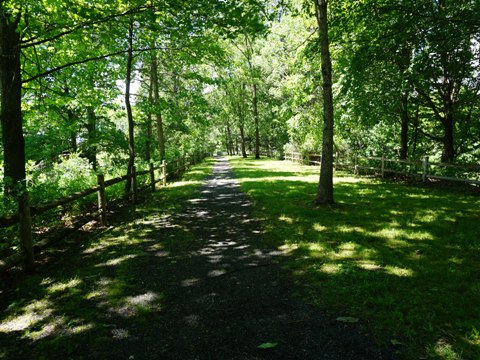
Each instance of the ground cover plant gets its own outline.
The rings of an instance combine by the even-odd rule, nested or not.
[[[271,160],[259,160],[232,158],[231,163],[244,191],[250,196],[255,205],[255,214],[262,222],[266,238],[289,253],[288,270],[303,289],[302,293],[310,302],[338,312],[345,320],[364,323],[380,341],[392,344],[407,358],[480,359],[480,271],[477,264],[480,254],[480,230],[477,223],[480,218],[480,202],[479,197],[426,186],[416,186],[367,178],[358,178],[342,173],[335,173],[335,206],[317,208],[314,204],[318,181],[318,168]]]
[[[168,305],[161,289],[168,285],[164,278],[176,267],[176,262],[168,260],[163,254],[189,248],[192,238],[191,233],[179,226],[169,226],[168,218],[180,209],[185,200],[194,197],[202,181],[211,171],[212,160],[208,160],[188,171],[181,180],[174,182],[152,194],[145,193],[146,201],[134,207],[127,207],[121,212],[110,216],[111,227],[100,233],[80,232],[66,240],[61,246],[47,251],[38,257],[38,265],[35,274],[28,276],[15,269],[0,275],[0,359],[111,358],[112,346],[120,346],[128,359],[131,334],[128,329],[145,327],[147,334],[155,324],[149,320]],[[148,278],[156,284],[148,283],[146,274],[152,271],[152,258],[166,263],[167,272]],[[152,329],[152,333],[158,334],[158,328]]]

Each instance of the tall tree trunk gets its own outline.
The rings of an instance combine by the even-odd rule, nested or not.
[[[133,168],[135,161],[134,131],[134,124],[131,104],[130,101],[130,91],[132,71],[133,55],[133,21],[131,20],[129,24],[128,31],[127,63],[125,88],[125,103],[127,112],[128,128],[129,157],[127,174],[132,174]],[[132,186],[132,178],[127,179],[125,189],[126,193],[130,193]]]
[[[453,162],[455,158],[454,139],[454,117],[453,112],[447,112],[445,117],[444,124],[443,150],[442,152],[441,161],[444,163],[448,163]]]
[[[246,147],[246,142],[245,138],[244,127],[243,123],[240,123],[239,128],[240,132],[241,144],[241,150],[242,156],[243,158],[247,158]]]
[[[70,145],[72,149],[73,152],[77,152],[78,150],[77,137],[77,133],[76,129],[72,129],[72,125],[75,121],[75,113],[70,109],[68,109],[67,112],[68,125],[70,128]]]
[[[257,87],[255,83],[253,85],[253,113],[255,128],[255,159],[260,159],[260,147],[259,128],[258,110],[257,101]]]
[[[163,124],[163,120],[161,111],[160,106],[159,83],[158,76],[158,66],[157,57],[155,53],[154,53],[152,58],[151,77],[153,84],[153,98],[155,107],[157,134],[159,145],[160,157],[160,161],[165,160],[165,142]]]
[[[230,124],[228,120],[228,118],[226,122],[226,127],[227,153],[230,155],[234,155],[233,144],[233,143],[230,126]]]
[[[25,166],[25,144],[23,133],[21,103],[21,76],[20,53],[20,36],[17,32],[17,26],[19,21],[19,17],[12,21],[9,13],[0,4],[0,70],[1,118],[4,162],[4,188],[5,194],[13,194],[12,192],[24,183],[26,175]]]
[[[153,134],[152,117],[152,111],[148,111],[147,118],[147,124],[146,122],[147,130],[147,135],[145,151],[145,158],[147,162],[151,162],[152,148],[152,138]],[[148,96],[148,100],[150,105],[153,104],[153,80],[151,76],[150,77],[149,89]]]
[[[334,204],[333,183],[333,141],[334,121],[333,106],[332,83],[332,70],[329,47],[327,12],[327,0],[315,0],[316,16],[319,28],[319,33],[321,52],[322,75],[323,85],[323,114],[324,122],[321,166],[319,182],[316,201],[316,205],[330,204]]]
[[[399,158],[402,160],[406,160],[408,156],[408,134],[409,126],[408,103],[408,92],[404,91],[401,96],[400,111],[401,133],[401,144]]]
[[[0,92],[1,100],[0,118],[2,130],[2,137],[4,168],[4,192],[5,198],[10,195],[16,197],[18,202],[18,211],[20,218],[19,233],[21,240],[22,251],[25,256],[24,268],[28,272],[32,271],[34,267],[33,245],[32,241],[30,209],[26,185],[25,152],[25,143],[23,135],[23,130],[21,104],[21,92],[22,88],[21,77],[20,50],[20,35],[17,31],[21,12],[14,20],[0,2]]]
[[[96,171],[97,169],[97,151],[96,126],[97,128],[96,120],[96,116],[93,107],[89,106],[87,109],[87,126],[86,124],[87,132],[87,139],[88,137],[87,145],[88,147],[86,152],[87,158],[92,166],[93,170]]]

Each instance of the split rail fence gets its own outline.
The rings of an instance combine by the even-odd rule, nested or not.
[[[429,179],[459,182],[471,184],[480,185],[480,165],[452,164],[430,162],[428,156],[421,160],[411,160],[389,159],[385,157],[355,157],[352,161],[341,164],[337,155],[334,160],[334,164],[335,168],[353,172],[356,175],[360,175],[361,170],[363,173],[370,172],[384,177],[388,174],[400,174],[420,178],[425,182]],[[317,165],[321,165],[321,155],[317,154],[309,154],[305,155],[294,152],[289,152],[285,154],[285,160],[308,165],[312,164]]]
[[[97,185],[72,194],[68,196],[33,206],[23,206],[23,211],[13,215],[0,217],[0,228],[5,228],[18,224],[20,241],[22,251],[14,254],[0,261],[0,270],[9,268],[24,261],[24,267],[30,271],[33,267],[34,250],[39,250],[45,248],[49,243],[48,239],[33,244],[32,237],[32,218],[47,211],[83,198],[96,192],[98,195],[98,210],[92,213],[86,214],[76,223],[71,226],[74,228],[78,228],[97,217],[102,226],[107,226],[107,201],[105,193],[105,189],[111,186],[126,180],[131,179],[131,188],[130,192],[126,194],[132,203],[136,202],[138,198],[138,194],[143,191],[149,189],[153,192],[157,183],[161,182],[164,187],[167,183],[167,179],[180,176],[181,173],[205,158],[205,155],[195,154],[187,158],[177,159],[167,163],[164,159],[159,167],[151,163],[149,165],[149,169],[137,172],[135,166],[132,167],[131,173],[123,176],[106,180],[103,174],[97,175]],[[137,185],[137,177],[149,174],[149,183],[140,188]],[[159,178],[155,177],[155,170],[160,170],[161,174]]]

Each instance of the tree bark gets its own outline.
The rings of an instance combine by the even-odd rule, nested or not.
[[[86,150],[87,158],[95,172],[97,169],[97,148],[96,129],[97,125],[96,124],[96,117],[95,112],[93,107],[89,106],[87,109],[87,126],[86,124],[87,132],[87,137],[88,139],[87,144],[88,148]]]
[[[128,44],[127,59],[126,80],[125,84],[126,88],[125,93],[125,103],[127,112],[128,130],[129,157],[127,174],[131,175],[133,171],[133,167],[135,162],[134,130],[134,124],[131,104],[130,101],[130,90],[132,70],[133,56],[133,21],[130,20],[128,30]],[[132,178],[128,178],[126,182],[125,190],[128,194],[130,192],[133,184]]]
[[[409,125],[408,102],[408,92],[404,91],[401,96],[400,111],[401,133],[401,144],[399,158],[402,160],[406,160],[408,156],[408,135]]]
[[[241,150],[242,156],[243,158],[247,158],[245,139],[244,126],[242,122],[239,126],[241,142]]]
[[[154,54],[152,59],[151,76],[153,84],[153,97],[155,108],[156,120],[157,130],[157,134],[159,145],[160,157],[160,161],[165,160],[165,144],[163,124],[163,120],[160,108],[159,82],[158,77],[158,64],[156,54]]]
[[[253,113],[255,129],[255,159],[260,159],[260,147],[259,128],[258,110],[257,101],[257,87],[255,83],[253,85]]]
[[[20,35],[17,29],[20,19],[20,13],[14,20],[0,2],[0,93],[1,101],[0,118],[2,130],[2,139],[4,163],[4,196],[15,196],[18,202],[19,224],[19,234],[21,242],[22,251],[25,256],[24,269],[28,272],[32,271],[34,267],[33,246],[31,228],[31,218],[26,185],[25,152],[25,143],[23,133],[21,102],[21,92],[22,88],[20,54]]]
[[[448,163],[453,162],[455,158],[454,137],[454,117],[453,112],[447,112],[445,117],[444,124],[444,128],[443,149],[441,159],[442,163]]]
[[[22,190],[17,187],[23,187],[26,176],[25,165],[25,143],[23,135],[22,115],[21,106],[21,75],[20,52],[20,36],[17,32],[17,27],[19,18],[12,20],[8,13],[5,9],[0,8],[0,83],[1,108],[0,114],[2,129],[3,150],[4,162],[4,189],[5,195],[12,194],[14,190]]]
[[[324,122],[323,133],[322,154],[320,175],[316,201],[316,205],[326,205],[334,203],[333,180],[333,142],[334,120],[333,106],[332,83],[332,70],[329,47],[327,12],[327,0],[315,0],[316,16],[319,28],[319,33],[321,53],[322,74],[323,86],[323,118]]]
[[[146,122],[147,130],[147,135],[145,151],[145,159],[149,162],[151,161],[152,149],[152,138],[153,134],[152,117],[152,111],[148,111],[147,118],[147,124]],[[149,90],[148,94],[148,98],[149,104],[153,104],[153,79],[151,75],[150,77]]]

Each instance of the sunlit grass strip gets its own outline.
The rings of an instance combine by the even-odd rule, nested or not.
[[[479,331],[480,327],[480,275],[478,264],[480,257],[480,229],[477,222],[480,217],[480,200],[476,197],[427,188],[354,177],[338,172],[334,178],[336,206],[316,209],[314,202],[319,172],[319,168],[293,164],[289,162],[232,158],[231,163],[244,191],[251,197],[255,205],[255,215],[262,221],[266,239],[290,254],[288,269],[305,289],[305,296],[313,303],[333,309],[342,315],[358,317],[371,326],[378,340],[395,345],[409,358],[432,356],[441,359],[480,359]]]

